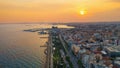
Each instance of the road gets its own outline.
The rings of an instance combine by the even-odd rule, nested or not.
[[[77,59],[73,54],[70,48],[69,50],[69,52],[65,46],[66,46],[66,45],[61,36],[60,34],[59,36],[60,40],[63,46],[66,51],[68,56],[69,56],[74,68],[79,68],[77,62],[78,60]]]

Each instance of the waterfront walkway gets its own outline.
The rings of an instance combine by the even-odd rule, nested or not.
[[[47,52],[46,56],[47,60],[46,58],[46,64],[45,68],[53,68],[53,61],[52,56],[53,58],[52,49],[52,36],[49,34],[48,42],[47,47]]]

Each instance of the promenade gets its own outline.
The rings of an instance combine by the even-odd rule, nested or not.
[[[48,41],[47,48],[46,61],[46,66],[44,67],[49,68],[53,68],[53,61],[52,56],[53,58],[52,49],[52,38],[50,34],[49,35]]]

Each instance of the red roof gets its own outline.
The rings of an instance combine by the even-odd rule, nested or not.
[[[101,54],[101,51],[94,51],[95,54]]]

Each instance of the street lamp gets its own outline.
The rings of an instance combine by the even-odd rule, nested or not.
[[[57,48],[53,47],[53,51]]]

